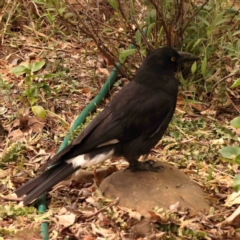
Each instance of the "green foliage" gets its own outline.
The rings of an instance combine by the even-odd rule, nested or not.
[[[236,80],[235,81],[231,87],[232,88],[234,88],[240,86],[240,78],[239,78]]]
[[[236,22],[239,17],[234,11],[229,11],[230,7],[225,0],[216,1],[210,0],[204,5],[193,5],[188,2],[164,1],[159,1],[151,0],[138,2],[132,1],[124,1],[125,7],[119,6],[119,1],[115,0],[108,0],[114,11],[114,16],[109,22],[121,23],[122,31],[128,36],[119,35],[119,45],[108,44],[108,50],[113,51],[123,65],[127,57],[131,59],[124,64],[129,64],[132,58],[136,56],[135,51],[131,50],[119,50],[118,46],[124,43],[125,46],[129,46],[129,41],[137,49],[141,56],[145,57],[146,53],[150,50],[166,45],[175,47],[177,49],[183,49],[201,57],[201,61],[193,63],[191,67],[191,73],[186,71],[184,74],[179,76],[180,80],[183,85],[184,91],[193,92],[192,95],[196,100],[202,98],[202,91],[210,93],[217,82],[223,77],[235,72],[234,66],[240,65],[240,41],[238,38],[239,32],[237,24],[230,24]],[[223,89],[226,82],[222,82],[216,87],[220,87],[216,91],[218,95],[216,102],[221,105],[225,102],[224,98],[227,92]],[[231,61],[232,72],[227,71],[222,61],[216,61],[223,56],[232,60]],[[107,30],[108,34],[114,34],[114,29],[102,27]],[[107,39],[106,32],[100,36],[103,39]],[[232,86],[237,86],[240,84],[237,80]],[[218,71],[220,72],[213,79],[212,76]],[[141,12],[141,18],[136,12]],[[132,25],[134,30],[130,29]],[[109,42],[104,40],[103,42]]]
[[[239,39],[234,34],[236,30],[236,26],[228,25],[232,21],[236,21],[237,17],[227,11],[225,0],[217,1],[212,1],[210,0],[189,23],[189,25],[185,30],[183,40],[181,45],[184,49],[197,55],[201,55],[201,62],[197,62],[197,70],[192,71],[193,76],[188,79],[188,86],[183,89],[186,90],[193,85],[195,90],[194,96],[197,97],[202,95],[202,91],[211,92],[213,87],[221,78],[234,72],[234,66],[238,64],[240,59],[237,56],[239,51],[237,43]],[[218,95],[216,99],[220,105],[222,104],[222,100],[226,93],[224,89],[225,81],[218,85],[219,90],[216,91]],[[216,61],[224,55],[226,59],[231,58],[231,65],[233,68],[232,72],[227,72],[223,61]],[[211,78],[216,72],[220,72],[215,78]],[[195,8],[199,11],[200,6]],[[229,40],[231,36],[232,41]]]
[[[43,119],[47,118],[46,117],[46,112],[44,108],[40,106],[32,106],[32,110],[35,115]]]
[[[133,55],[135,53],[136,53],[137,50],[135,49],[129,49],[121,51],[120,55],[119,56],[120,63],[124,63],[127,57]]]
[[[173,129],[176,128],[175,131],[170,131],[170,136],[171,136],[177,140],[181,140],[185,138],[184,132],[186,134],[187,134],[194,131],[195,133],[195,137],[201,137],[204,135],[200,131],[198,135],[198,130],[203,129],[206,127],[206,123],[203,118],[199,118],[191,121],[188,121],[188,120],[175,117],[174,117],[172,121],[171,126]]]
[[[33,64],[29,64],[28,66],[22,65],[17,66],[11,69],[10,73],[16,74],[17,76],[25,74],[25,81],[26,89],[23,93],[27,98],[31,106],[37,102],[38,98],[39,91],[42,87],[43,91],[45,89],[49,89],[45,92],[48,94],[50,93],[50,89],[46,83],[44,82],[37,83],[33,81],[40,76],[34,75],[34,71],[35,72],[41,69],[45,64],[45,62],[41,61],[43,62],[37,62]]]
[[[25,150],[25,144],[17,141],[17,142],[12,143],[4,152],[0,159],[0,164],[3,163],[9,162],[16,161],[22,153],[23,150]]]
[[[14,234],[15,233],[15,229],[9,229],[1,228],[0,226],[0,240],[1,240],[5,239],[1,237],[4,236],[10,236]]]
[[[197,68],[197,63],[195,61],[192,65],[191,70],[192,74],[194,74],[196,72]]]
[[[51,90],[46,80],[54,77],[58,75],[56,74],[36,74],[34,73],[42,69],[45,64],[44,60],[39,62],[31,63],[27,65],[20,65],[13,68],[12,68],[10,72],[16,74],[17,76],[25,74],[25,91],[23,91],[22,95],[27,98],[27,99],[29,103],[32,108],[33,113],[37,116],[41,118],[45,117],[46,113],[42,107],[40,106],[34,106],[38,101],[41,96],[41,90],[49,97],[51,94]]]
[[[193,240],[201,239],[205,239],[207,235],[204,231],[196,230],[193,231],[192,229],[188,228],[182,228],[181,225],[184,224],[181,219],[180,220],[176,213],[170,213],[162,209],[159,209],[155,208],[154,211],[156,215],[159,219],[162,219],[160,221],[156,220],[155,226],[159,231],[167,233],[170,232],[170,233],[178,235],[182,239],[195,239]],[[171,238],[174,239],[176,238]]]
[[[222,148],[219,152],[222,156],[223,157],[227,159],[230,159],[235,160],[240,157],[240,148],[238,147],[227,146],[227,147]]]
[[[240,165],[240,147],[238,146],[226,146],[228,147],[223,147],[219,152],[223,158],[227,161],[229,161],[235,164]],[[233,183],[233,187],[235,191],[239,191],[240,189],[240,174],[239,174],[235,176]],[[240,117],[236,117],[230,122],[231,126],[232,126],[239,129],[240,127]]]
[[[239,191],[240,189],[240,174],[237,174],[234,179],[233,183],[233,187],[235,191]]]
[[[5,219],[3,218],[9,217],[16,218],[18,216],[26,216],[30,214],[36,214],[37,212],[35,208],[33,207],[20,207],[16,205],[9,205],[1,206],[0,204],[0,218]]]
[[[203,118],[189,119],[177,115],[173,118],[171,123],[168,128],[165,137],[161,141],[161,153],[163,156],[166,155],[170,157],[171,161],[175,161],[179,166],[184,167],[188,164],[187,160],[194,160],[200,163],[203,161],[213,165],[218,161],[219,155],[218,151],[222,148],[222,142],[230,143],[235,140],[235,136],[229,128],[222,127],[221,123],[213,122],[207,118]],[[208,178],[211,179],[213,170],[209,169],[209,174]],[[211,138],[212,142],[208,142]]]
[[[10,89],[13,87],[13,84],[10,84],[6,81],[4,79],[1,73],[0,76],[0,95],[2,94],[4,96],[4,100],[7,101],[9,100]]]
[[[233,119],[233,121],[232,119],[230,123],[231,125],[232,126],[236,128],[240,128],[240,117],[237,117]]]
[[[188,51],[201,57],[201,61],[192,64],[191,71],[187,71],[179,77],[183,86],[184,91],[192,92],[192,98],[197,99],[202,98],[202,92],[210,93],[217,82],[223,77],[235,72],[234,66],[239,65],[240,57],[240,45],[238,24],[234,24],[239,20],[239,14],[233,9],[231,9],[226,0],[214,1],[216,0],[210,0],[205,4],[194,4],[190,1],[158,1],[154,0],[140,1],[128,1],[108,0],[109,6],[113,12],[104,20],[97,14],[93,14],[89,15],[88,5],[82,4],[82,12],[79,16],[76,9],[70,7],[63,1],[55,1],[35,0],[34,2],[40,5],[43,12],[39,19],[43,19],[49,23],[54,31],[63,34],[63,28],[58,27],[58,24],[63,21],[74,29],[70,32],[77,41],[82,33],[87,36],[85,39],[93,40],[103,55],[107,57],[106,52],[111,56],[115,56],[115,59],[110,59],[114,62],[120,61],[125,66],[133,64],[136,62],[137,51],[144,58],[148,51],[159,47],[168,45],[180,50]],[[222,81],[216,87],[221,89],[216,89],[218,96],[216,101],[220,104],[224,104],[226,92],[224,88],[227,83]],[[222,61],[216,61],[223,56],[227,59],[231,58],[231,72],[227,71]],[[128,46],[134,46],[137,50],[127,50]],[[220,72],[214,78],[210,78],[218,71]],[[97,22],[98,28],[98,32],[94,28]],[[238,86],[239,82],[236,81],[234,86]],[[32,91],[29,95],[35,95]],[[38,23],[42,24],[43,20]],[[124,60],[128,57],[128,61]]]
[[[15,224],[6,224],[9,220],[12,221],[17,222],[21,222],[25,221],[21,217],[28,218],[28,220],[32,222],[35,221],[36,215],[37,217],[37,212],[36,208],[32,207],[21,207],[15,204],[15,205],[10,204],[6,204],[4,205],[0,205],[0,221],[3,223],[0,228],[0,240],[2,236],[5,239],[10,239],[9,237],[12,235],[11,239],[20,239],[21,238],[16,238],[16,231],[18,230],[15,226]],[[26,231],[23,236],[27,236],[27,235]],[[30,233],[33,230],[28,229]],[[26,237],[29,239],[31,238]]]
[[[115,10],[119,9],[118,8],[118,2],[115,0],[108,0],[109,3],[113,8]]]
[[[204,78],[205,77],[206,77],[207,63],[207,56],[205,55],[203,60],[202,61],[201,68],[201,72]]]

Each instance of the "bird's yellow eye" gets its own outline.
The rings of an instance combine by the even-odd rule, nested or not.
[[[171,57],[171,61],[174,62],[175,61],[175,57]]]

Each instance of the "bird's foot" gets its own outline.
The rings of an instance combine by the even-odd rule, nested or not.
[[[147,160],[143,162],[137,162],[137,164],[132,165],[130,164],[128,168],[125,170],[129,170],[128,169],[132,171],[132,172],[139,171],[152,171],[157,172],[162,168],[164,167],[160,166],[154,166],[154,165],[156,162],[152,160]]]

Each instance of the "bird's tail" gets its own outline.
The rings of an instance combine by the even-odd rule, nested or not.
[[[15,193],[17,197],[21,197],[25,195],[26,195],[23,200],[23,204],[26,205],[32,202],[36,198],[45,192],[49,190],[55,185],[63,180],[69,176],[78,169],[72,165],[66,162],[62,162],[52,167],[43,173],[39,176],[31,180],[16,190]]]

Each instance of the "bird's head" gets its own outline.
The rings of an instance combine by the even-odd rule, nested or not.
[[[160,48],[153,51],[146,57],[144,61],[146,65],[151,66],[156,69],[156,71],[160,70],[164,71],[165,70],[169,70],[176,71],[179,64],[183,63],[184,62],[190,62],[195,61],[200,59],[196,56],[192,54],[185,52],[177,51],[171,48],[165,47],[162,48]]]

